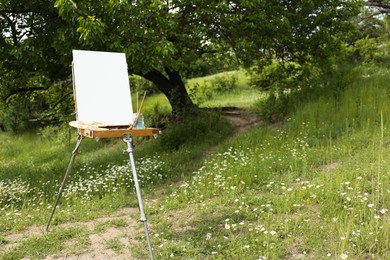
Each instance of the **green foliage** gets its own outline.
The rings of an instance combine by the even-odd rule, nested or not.
[[[289,107],[288,103],[288,99],[286,95],[281,95],[277,96],[276,94],[272,93],[264,100],[260,101],[259,109],[260,113],[264,119],[268,122],[275,123],[283,120],[290,111],[291,113],[291,107]]]
[[[107,248],[111,249],[118,253],[122,252],[124,250],[125,246],[120,241],[118,237],[117,237],[110,239],[106,241],[106,244]]]
[[[132,75],[130,78],[130,81],[132,93],[136,93],[138,92],[141,97],[140,97],[141,99],[143,94],[146,90],[147,91],[148,95],[159,93],[159,91],[153,83],[147,80],[146,79],[136,75]]]
[[[233,71],[223,72],[200,78],[195,78],[188,80],[187,85],[188,92],[195,103],[201,107],[215,108],[224,107],[238,107],[252,109],[258,101],[265,98],[264,92],[250,86],[248,74],[245,70],[235,70]],[[219,89],[219,91],[215,90],[219,85]],[[224,86],[222,89],[220,86]]]
[[[378,47],[375,43],[375,39],[366,37],[366,38],[358,40],[354,45],[353,49],[355,52],[358,59],[365,62],[372,62],[378,59],[381,54]]]
[[[379,10],[377,6],[384,3],[373,1],[365,1],[365,9],[360,15],[361,17],[358,26],[359,26],[360,34],[355,38],[354,43],[349,46],[348,49],[350,53],[351,59],[356,60],[359,62],[368,63],[380,63],[385,65],[390,61],[389,46],[390,36],[389,38],[390,18],[388,15],[381,15],[381,11],[388,12],[389,8],[386,9],[386,3]]]
[[[4,103],[0,104],[0,124],[2,124],[6,130],[17,131],[24,131],[39,128],[50,124],[59,126],[65,121],[67,122],[74,118],[74,105],[72,93],[72,85],[68,82],[50,83],[49,79],[41,75],[32,78],[25,84],[29,84],[32,89],[37,89],[34,91],[26,89],[27,95],[23,90],[19,93],[10,94],[8,91],[0,92],[0,98],[6,99]]]
[[[335,75],[333,82],[339,77],[347,77],[351,78],[346,88],[340,89],[336,92],[331,92],[327,95],[321,95],[321,97],[296,104],[301,109],[294,114],[298,121],[309,121],[312,128],[306,130],[307,132],[320,138],[328,138],[330,134],[333,139],[356,128],[368,131],[369,128],[381,128],[381,121],[386,124],[387,120],[384,122],[382,116],[386,115],[390,112],[388,106],[388,98],[390,91],[390,87],[387,74],[388,70],[384,68],[380,68],[376,66],[360,66],[350,71],[350,75]]]
[[[301,91],[303,89],[307,87],[311,87],[308,82],[316,77],[318,77],[317,72],[315,67],[309,64],[301,65],[295,62],[289,62],[281,63],[275,60],[270,64],[271,65],[266,66],[259,71],[257,68],[252,69],[251,85],[262,90],[269,90],[272,92],[277,93]],[[306,82],[306,86],[304,85]]]
[[[275,122],[283,120],[286,116],[294,112],[301,104],[305,104],[308,101],[331,95],[337,96],[344,91],[345,87],[349,85],[360,72],[353,63],[347,62],[343,56],[336,58],[337,63],[325,64],[321,67],[307,64],[303,67],[292,63],[292,66],[286,65],[291,70],[286,70],[284,66],[277,63],[266,68],[260,76],[256,77],[252,77],[254,84],[258,84],[263,87],[268,86],[268,98],[259,102],[259,109],[264,118],[270,122]]]
[[[58,120],[64,120],[69,113],[67,108],[50,111],[59,99],[61,104],[70,104],[69,100],[60,98],[71,90],[70,86],[57,100],[54,94],[61,91],[53,84],[70,77],[71,49],[84,49],[125,52],[128,60],[129,73],[141,76],[154,83],[160,91],[166,95],[171,105],[173,113],[179,113],[186,106],[192,105],[184,86],[182,76],[202,75],[228,68],[236,68],[240,62],[248,66],[268,64],[276,58],[286,62],[292,62],[302,65],[306,61],[325,62],[341,48],[354,31],[349,20],[357,14],[360,1],[329,0],[284,2],[276,1],[269,2],[259,1],[222,1],[212,2],[183,0],[179,1],[159,1],[141,0],[135,4],[130,1],[82,1],[52,0],[47,2],[26,0],[20,1],[13,0],[3,2],[0,25],[2,32],[0,58],[0,82],[3,107],[8,107],[15,111],[3,116],[5,121],[23,112],[23,116],[11,123],[11,129],[35,127],[29,120],[39,118],[43,125]],[[48,80],[35,85],[30,81],[38,76]],[[38,91],[39,100],[28,98]],[[11,103],[10,97],[16,100],[20,106]],[[49,89],[53,89],[53,95],[45,93]],[[6,113],[3,108],[0,113]]]
[[[232,75],[229,77],[230,76],[220,77],[216,77],[211,83],[216,92],[217,92],[223,95],[232,91],[237,88],[237,79],[236,75]]]
[[[308,61],[315,61],[319,63],[323,63],[341,49],[345,40],[349,38],[356,30],[350,19],[354,17],[359,13],[360,1],[310,1],[304,0],[300,1],[281,2],[279,1],[268,2],[260,1],[241,1],[237,6],[247,11],[240,15],[232,17],[230,26],[233,33],[237,51],[239,57],[250,64],[267,64],[275,58],[284,61],[291,61],[303,64]]]
[[[349,48],[349,50],[351,53],[351,57],[356,60],[360,62],[366,63],[381,64],[386,65],[390,60],[390,37],[385,37],[371,38],[367,36],[367,37],[361,39],[356,41],[354,45]]]
[[[234,91],[239,92],[239,87],[238,76],[242,77],[239,71],[230,71],[232,72],[221,73],[208,77],[207,76],[208,81],[199,81],[199,82],[195,79],[189,84],[188,88],[189,94],[191,98],[197,105],[201,105],[215,97],[219,95],[226,96],[226,94],[233,93]]]

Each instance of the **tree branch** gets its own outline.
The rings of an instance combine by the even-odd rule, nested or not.
[[[51,109],[53,109],[59,105],[65,98],[73,93],[73,89],[72,91],[70,91],[67,93],[66,93],[59,99],[53,104]]]
[[[374,7],[384,9],[390,9],[390,3],[386,3],[383,1],[377,1],[374,0],[370,1],[366,1],[364,2],[364,6],[370,7]]]
[[[8,103],[11,97],[19,93],[27,93],[33,91],[43,90],[47,90],[49,88],[47,87],[33,87],[29,88],[20,88],[11,92],[11,93],[7,95],[4,99],[5,102]]]

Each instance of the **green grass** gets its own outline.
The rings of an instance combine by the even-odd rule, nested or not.
[[[86,244],[87,242],[86,232],[79,228],[69,228],[67,229],[59,229],[53,232],[47,234],[41,235],[35,235],[26,240],[22,242],[15,248],[9,251],[4,253],[0,253],[0,258],[5,260],[8,259],[43,259],[47,256],[64,250],[68,254],[78,254]],[[70,240],[76,240],[78,246],[67,247],[66,242]]]
[[[258,91],[250,86],[248,76],[243,70],[239,70],[235,71],[223,72],[220,73],[200,78],[188,79],[187,88],[192,97],[193,102],[197,104],[201,107],[232,107],[251,108],[258,102],[266,97],[265,94]]]
[[[125,220],[121,219],[115,219],[105,222],[101,222],[96,224],[94,229],[96,233],[101,233],[105,232],[107,228],[112,227],[118,227],[116,228],[127,227],[128,225],[128,224]]]
[[[387,259],[390,254],[390,243],[388,239],[390,232],[390,163],[389,105],[390,83],[388,70],[381,68],[357,68],[353,75],[354,80],[343,92],[323,96],[318,99],[296,104],[296,110],[282,125],[266,125],[252,129],[232,139],[222,142],[232,131],[216,113],[196,115],[185,123],[169,127],[159,139],[139,143],[136,148],[137,165],[144,196],[147,200],[146,209],[156,259],[347,259]],[[58,142],[52,147],[53,140],[28,136],[14,136],[1,134],[0,197],[0,246],[7,243],[7,235],[30,225],[45,224],[53,199],[53,189],[57,190],[73,146]],[[137,206],[125,154],[120,153],[125,144],[119,142],[97,142],[90,140],[82,148],[74,174],[55,217],[54,224],[91,219],[108,214],[121,207]],[[22,245],[0,256],[5,259],[38,258],[64,250],[59,244],[74,239],[73,235],[59,235],[64,232],[61,228],[57,233],[50,233],[58,243],[48,244],[43,235],[25,240]],[[132,255],[140,260],[148,257],[143,236],[136,236],[141,242],[132,246]],[[102,232],[109,227],[125,227],[125,221],[110,221],[95,225],[95,232]],[[124,248],[117,237],[106,242],[106,246],[120,253]],[[204,152],[220,142],[218,151],[204,159]],[[36,239],[42,244],[34,253],[22,249],[36,246]]]
[[[123,251],[126,245],[124,245],[120,242],[119,238],[115,237],[115,238],[110,239],[106,241],[106,244],[107,248],[111,249],[118,253],[124,252]]]
[[[175,257],[179,259],[276,259],[287,258],[328,259],[360,259],[373,258],[386,259],[390,253],[390,244],[388,238],[390,232],[389,209],[390,205],[389,152],[390,135],[388,131],[390,114],[388,108],[390,87],[386,69],[368,77],[364,71],[359,71],[353,84],[340,96],[331,96],[300,105],[296,113],[280,128],[266,127],[253,129],[221,147],[218,153],[205,160],[203,166],[192,173],[192,177],[168,191],[165,201],[151,206],[148,210],[153,212],[151,222],[156,223],[155,232],[163,235],[154,240],[159,258]],[[168,211],[172,218],[165,218]]]

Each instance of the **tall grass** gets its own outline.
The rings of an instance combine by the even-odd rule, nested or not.
[[[366,259],[374,258],[385,259],[390,255],[390,243],[388,239],[390,232],[390,180],[389,122],[390,112],[388,106],[390,90],[388,71],[382,68],[358,68],[353,83],[341,92],[333,92],[311,101],[296,103],[297,110],[281,125],[267,125],[252,129],[240,135],[236,139],[223,142],[215,153],[203,159],[203,151],[221,141],[231,130],[216,114],[191,115],[193,120],[167,129],[162,137],[151,142],[143,142],[136,147],[137,163],[141,177],[142,186],[152,191],[162,183],[164,190],[146,196],[152,240],[156,258],[163,259]],[[42,212],[47,213],[51,198],[29,202],[32,193],[18,192],[18,185],[30,190],[51,189],[54,182],[39,184],[38,180],[58,167],[63,169],[67,163],[60,160],[67,157],[73,147],[60,146],[50,151],[50,141],[25,146],[29,137],[11,137],[3,135],[2,144],[9,149],[2,150],[1,191],[6,191],[7,199],[1,202],[0,230],[4,232],[45,221]],[[119,143],[95,143],[91,140],[87,144],[90,152],[82,151],[80,163],[76,168],[77,173],[70,183],[56,217],[55,223],[88,219],[117,208],[130,204],[136,206],[135,200],[129,201],[128,196],[132,185],[123,157],[113,150],[119,150]],[[35,147],[44,147],[37,158],[32,158],[31,153],[23,153],[28,149],[35,151]],[[142,249],[134,251],[134,257],[147,259],[147,251]],[[18,171],[18,162],[29,160],[33,163],[20,165],[20,174],[10,174]],[[109,154],[115,154],[110,157],[115,163],[110,164],[102,159]],[[32,172],[44,172],[37,180]],[[63,170],[56,172],[58,182]],[[102,144],[107,152],[96,148]],[[18,254],[19,250],[3,255]],[[57,158],[57,163],[48,163]],[[7,239],[0,237],[0,243]]]
[[[353,83],[337,95],[330,95],[305,103],[297,104],[298,108],[282,127],[273,126],[253,129],[222,147],[216,154],[205,160],[204,164],[185,182],[170,191],[164,202],[151,206],[154,213],[152,222],[158,223],[156,227],[158,249],[156,253],[161,258],[171,257],[179,259],[279,259],[283,258],[332,259],[344,259],[387,258],[390,253],[390,243],[387,236],[390,232],[389,210],[390,206],[389,155],[387,144],[390,140],[390,136],[387,132],[390,113],[388,107],[390,88],[387,69],[377,69],[376,73],[368,75],[365,68],[360,68]],[[173,217],[167,219],[168,214]]]

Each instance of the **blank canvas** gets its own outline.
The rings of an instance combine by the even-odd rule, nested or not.
[[[110,126],[129,125],[133,123],[133,114],[130,87],[127,70],[126,58],[124,53],[104,52],[73,50],[73,82],[76,105],[77,121],[100,122]]]

